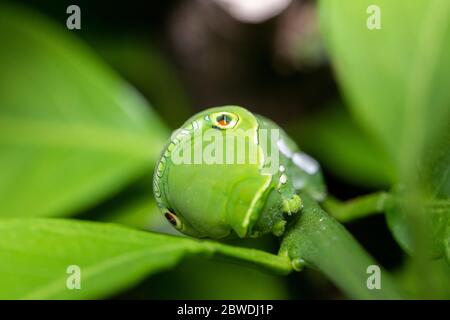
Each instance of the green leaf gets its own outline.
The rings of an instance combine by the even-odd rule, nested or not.
[[[449,145],[450,137],[450,123],[447,128],[439,138],[428,146],[426,150],[427,155],[421,164],[422,172],[421,171],[422,180],[425,185],[424,189],[425,189],[427,193],[440,198],[450,198],[450,143]]]
[[[98,221],[110,222],[125,225],[136,229],[140,229],[150,231],[160,231],[166,233],[172,231],[177,232],[173,228],[164,217],[151,195],[151,191],[144,196],[139,195],[139,196],[130,199],[120,207],[111,210],[111,212],[100,217],[97,217],[93,220]],[[114,199],[111,204],[115,203]]]
[[[83,220],[91,220],[95,221],[108,222],[125,225],[133,228],[142,230],[173,234],[180,234],[166,219],[159,209],[153,196],[152,181],[152,172],[149,173],[144,175],[137,181],[129,186],[124,190],[110,199],[78,215],[77,218]]]
[[[322,0],[320,8],[322,29],[330,55],[342,88],[353,113],[362,124],[383,143],[391,156],[396,160],[398,173],[402,176],[411,172],[414,165],[414,161],[434,135],[440,131],[449,116],[450,84],[450,2],[446,0],[416,0],[405,5],[403,1],[379,0],[341,1],[336,0]],[[370,5],[378,5],[381,11],[381,30],[368,30],[366,23],[370,15],[365,12]]]
[[[287,255],[294,261],[303,261],[308,266],[319,269],[337,286],[352,299],[397,299],[401,298],[389,274],[385,270],[381,271],[382,283],[381,290],[370,290],[367,285],[368,278],[372,274],[367,273],[368,267],[374,265],[379,266],[364,250],[346,229],[332,217],[322,210],[318,204],[306,194],[301,194],[304,206],[298,219],[288,229],[281,244],[280,255]]]
[[[199,258],[187,259],[169,271],[161,273],[157,277],[153,277],[137,288],[128,293],[126,297],[146,299],[207,299],[211,300],[220,299],[251,299],[288,299],[289,296],[286,284],[289,278],[277,276],[261,272],[258,272],[251,268],[233,264],[227,264],[212,260],[207,260]],[[152,289],[158,287],[158,292]]]
[[[450,267],[450,223],[447,225],[446,234],[446,238],[444,238],[444,245],[447,262],[449,265]],[[450,219],[448,220],[450,221]]]
[[[403,195],[408,199],[388,213],[388,223],[396,238],[405,250],[414,253],[418,266],[416,276],[427,282],[428,267],[427,258],[442,254],[442,232],[446,227],[446,219],[441,214],[435,215],[428,202],[440,197],[438,193],[426,194],[430,176],[423,178],[423,164],[430,155],[430,149],[448,128],[450,96],[450,59],[450,2],[446,0],[418,0],[408,3],[386,0],[369,0],[351,1],[321,0],[320,7],[322,30],[341,87],[355,118],[375,137],[380,141],[396,165],[396,180],[404,189]],[[366,20],[374,13],[367,13],[367,8],[377,5],[381,14],[381,29],[369,30]],[[447,175],[448,164],[441,171],[432,173],[434,177]]]
[[[430,251],[427,256],[434,258],[442,257],[445,251],[445,242],[448,242],[449,238],[448,228],[450,224],[450,199],[429,199],[424,201],[424,207],[416,209],[424,218],[419,220],[422,222],[421,229],[425,230],[426,234],[422,236],[427,238],[422,241],[429,241],[430,245]],[[410,254],[414,254],[418,245],[416,241],[415,233],[421,231],[416,224],[412,223],[415,216],[411,217],[411,213],[407,212],[408,207],[406,203],[420,203],[401,193],[401,190],[395,193],[396,200],[394,205],[390,206],[386,213],[387,223],[395,238],[402,248]]]
[[[148,34],[144,38],[125,36],[127,37],[115,37],[111,39],[93,39],[90,42],[107,62],[119,71],[123,76],[134,84],[149,100],[153,102],[155,108],[171,128],[179,128],[192,114],[191,102],[174,68],[165,56],[159,52],[155,46],[150,45],[148,38]]]
[[[418,242],[416,233],[422,233],[422,236],[427,238],[430,246],[429,251],[425,255],[433,257],[441,257],[445,251],[445,243],[450,237],[450,233],[446,232],[450,221],[450,149],[448,143],[449,133],[425,148],[428,150],[426,158],[419,164],[420,190],[422,194],[421,199],[417,199],[409,193],[407,188],[395,190],[393,194],[397,201],[386,213],[387,223],[395,238],[405,251],[411,254],[415,253]]]
[[[138,93],[98,60],[85,45],[73,37],[73,33],[57,26],[35,13],[12,7],[0,6],[0,40],[2,47],[0,55],[0,166],[5,169],[0,173],[0,216],[43,216],[68,215],[93,204],[115,192],[144,172],[151,171],[167,135],[167,130]]]
[[[418,281],[416,274],[417,272],[422,273],[422,270],[416,270],[417,268],[415,261],[410,258],[408,258],[400,269],[395,272],[395,275],[399,282],[399,283],[411,299],[450,299],[450,277],[449,266],[444,259],[433,260],[429,260],[425,263],[429,264],[426,269],[432,272],[427,273],[428,279],[426,286],[423,285],[422,281]]]
[[[257,250],[229,246],[211,241],[203,241],[133,230],[111,224],[54,219],[2,219],[0,223],[0,284],[0,299],[76,299],[105,297],[131,286],[150,274],[173,267],[183,256],[194,254],[209,256],[213,255],[234,261],[243,262],[283,274],[290,272],[290,261],[285,257],[281,257]],[[72,265],[79,266],[81,271],[81,290],[67,290],[66,283],[68,277],[67,268]]]
[[[299,143],[300,147],[317,158],[323,166],[346,181],[361,185],[375,187],[385,187],[394,181],[395,177],[395,168],[383,151],[364,130],[362,130],[341,105],[336,104],[320,113],[292,123],[288,126],[288,131],[293,138]]]

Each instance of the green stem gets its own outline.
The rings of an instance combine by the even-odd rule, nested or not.
[[[286,256],[275,255],[267,252],[255,249],[237,247],[211,241],[202,241],[203,248],[210,254],[219,259],[234,262],[245,263],[249,265],[258,267],[269,271],[272,273],[283,275],[289,274],[292,270],[290,259]]]
[[[392,204],[392,196],[386,192],[379,192],[359,197],[343,202],[329,196],[323,203],[323,207],[333,216],[341,222],[346,222],[365,217],[374,214],[385,212]]]
[[[381,270],[381,289],[368,289],[367,282],[371,274],[367,274],[367,268],[372,265],[378,265],[364,250],[346,229],[332,217],[327,214],[315,201],[305,194],[300,194],[304,203],[304,207],[296,222],[289,227],[283,240],[280,251],[280,255],[289,257],[294,261],[304,261],[306,265],[320,270],[351,298],[360,299],[397,299],[401,298],[395,287],[389,274],[385,271]]]

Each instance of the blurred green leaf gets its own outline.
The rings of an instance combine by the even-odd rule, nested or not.
[[[315,156],[321,163],[326,168],[345,180],[360,185],[375,187],[385,187],[391,184],[395,178],[395,168],[388,158],[364,130],[359,127],[341,105],[336,104],[320,113],[295,122],[291,123],[287,130],[290,134],[299,144],[301,148]]]
[[[441,257],[443,253],[445,233],[446,228],[449,221],[450,205],[450,201],[443,201],[435,200],[434,202],[430,202],[426,208],[426,215],[430,218],[423,221],[430,224],[423,227],[430,231],[428,235],[433,244],[432,251],[429,255],[431,257]],[[409,215],[408,217],[407,206],[401,202],[410,201],[407,197],[398,194],[398,200],[396,204],[387,210],[386,215],[388,225],[394,236],[397,241],[406,252],[413,255],[415,245],[414,230],[411,230],[411,225],[408,221]]]
[[[121,188],[130,181],[144,172],[151,170],[167,135],[167,130],[145,102],[134,89],[122,81],[82,44],[74,38],[71,31],[59,28],[35,13],[12,7],[2,6],[0,10],[0,40],[2,47],[0,54],[0,165],[3,169],[0,174],[0,214],[4,216],[39,216],[68,215],[95,203]]]
[[[194,254],[222,256],[233,261],[244,262],[280,273],[288,273],[291,269],[288,257],[281,257],[257,250],[230,246],[210,241],[200,241],[181,237],[138,231],[110,224],[53,219],[2,219],[0,223],[0,284],[0,299],[74,299],[102,297],[108,296],[134,284],[148,275],[171,267],[185,255]],[[66,270],[71,265],[78,265],[81,271],[81,290],[69,290],[66,286],[68,275]]]
[[[406,250],[414,253],[414,261],[417,265],[415,277],[420,278],[426,290],[433,290],[429,276],[432,271],[427,260],[432,256],[442,254],[442,236],[446,227],[448,212],[436,215],[429,207],[429,202],[438,198],[438,194],[428,194],[426,188],[431,177],[421,176],[424,168],[418,166],[434,155],[429,152],[429,147],[441,138],[446,129],[450,115],[450,58],[450,2],[446,0],[417,0],[406,4],[400,1],[379,0],[345,1],[321,0],[320,9],[322,29],[331,58],[341,86],[354,116],[372,135],[380,141],[396,165],[396,180],[403,188],[401,206],[390,211],[387,216],[389,226],[395,237]],[[367,10],[371,6],[378,6],[381,16],[381,29],[371,30],[367,26],[367,20],[374,13]],[[448,165],[433,176],[446,174]]]
[[[150,279],[136,289],[127,293],[127,297],[145,299],[243,299],[288,299],[288,294],[286,284],[287,278],[280,277],[256,271],[248,267],[197,258],[192,258],[182,262],[170,271],[164,272]],[[158,292],[153,289],[158,287]]]
[[[322,0],[320,8],[322,29],[332,61],[341,85],[354,115],[366,127],[382,142],[392,157],[396,160],[398,172],[408,173],[413,165],[404,163],[413,159],[441,128],[449,116],[450,86],[450,34],[450,2],[446,0],[417,0],[406,4],[401,1],[377,0],[344,1],[330,0]],[[378,5],[381,11],[381,30],[368,30],[366,22],[370,15],[366,11],[370,5]]]
[[[161,212],[157,205],[153,195],[152,184],[152,177],[151,173],[143,175],[141,179],[134,183],[118,194],[104,202],[77,216],[78,219],[117,223],[137,229],[164,233],[167,234],[181,235],[167,220]]]
[[[156,203],[153,199],[151,192],[145,196],[138,196],[131,199],[108,214],[101,217],[98,221],[103,221],[121,224],[137,229],[141,229],[151,231],[156,231],[161,229],[165,231],[170,228],[175,229],[167,221],[161,213]],[[167,225],[167,229],[162,227]]]
[[[450,223],[447,227],[446,234],[446,238],[444,239],[445,243],[444,242],[446,256],[447,262],[450,267]]]
[[[389,209],[386,213],[386,219],[388,226],[397,242],[402,248],[402,249],[412,255],[414,246],[414,241],[413,234],[408,223],[407,218],[407,214],[401,206],[397,205]]]
[[[421,161],[423,161],[420,166],[422,168],[421,173],[421,179],[425,184],[424,188],[427,194],[441,198],[450,198],[450,123],[439,138],[428,146],[427,145],[426,151],[427,157]]]
[[[406,292],[411,299],[450,299],[450,286],[448,285],[450,282],[450,274],[448,271],[449,265],[442,259],[428,261],[428,269],[430,270],[429,279],[433,290],[424,290],[422,283],[417,281],[415,274],[417,272],[415,263],[409,257],[403,267],[395,272],[396,277],[403,290]]]
[[[149,44],[147,36],[143,38],[128,36],[110,39],[94,39],[90,41],[102,57],[143,93],[153,103],[156,110],[172,128],[178,128],[192,115],[191,102],[181,82],[169,60],[154,47]]]
[[[426,219],[421,219],[422,228],[424,228],[426,237],[430,236],[430,243],[432,252],[428,255],[434,257],[441,257],[444,253],[445,242],[450,240],[450,234],[446,231],[450,223],[450,191],[449,187],[450,181],[450,148],[448,144],[448,135],[444,135],[441,139],[427,147],[428,155],[420,164],[418,169],[420,178],[422,195],[423,199],[419,200],[415,199],[416,195],[410,195],[408,188],[395,188],[393,195],[397,198],[396,205],[392,206],[386,213],[387,223],[397,241],[402,247],[406,251],[412,255],[415,251],[414,247],[417,246],[414,229],[417,223],[409,222],[411,207],[409,204],[418,204],[422,208],[415,208],[421,211]]]
[[[450,240],[450,198],[446,199],[437,199],[429,203],[428,214],[430,216],[432,225],[431,226],[432,233],[431,233],[433,244],[435,256],[440,257],[445,254],[445,247]]]

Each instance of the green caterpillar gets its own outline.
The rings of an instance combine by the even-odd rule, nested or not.
[[[253,114],[244,108],[236,106],[225,106],[205,110],[193,116],[179,129],[175,132],[164,149],[155,169],[153,185],[154,193],[159,207],[169,222],[182,233],[195,237],[221,239],[235,236],[242,237],[256,237],[270,232],[278,236],[282,235],[290,218],[301,210],[302,202],[297,194],[299,190],[306,192],[320,202],[325,196],[326,192],[319,166],[315,160],[299,150],[296,145],[279,126],[262,116]],[[219,154],[231,161],[212,161],[198,158],[209,149],[214,150],[211,154],[214,160],[220,159]],[[238,149],[239,143],[231,143],[233,134],[245,148]],[[277,133],[277,141],[270,141],[268,133]],[[274,163],[278,164],[274,171],[268,170]],[[182,157],[191,161],[180,162]],[[216,137],[208,140],[205,135]]]

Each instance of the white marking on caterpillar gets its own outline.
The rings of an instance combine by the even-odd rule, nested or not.
[[[160,161],[157,168],[157,175],[160,179],[162,177],[164,170],[165,166],[165,162],[166,160],[163,156]]]
[[[317,161],[308,155],[302,152],[298,152],[300,153],[295,153],[292,158],[293,163],[296,165],[307,173],[311,175],[316,173],[319,169],[319,165]]]
[[[161,206],[160,199],[161,201],[161,190],[160,185],[162,176],[164,172],[167,159],[169,159],[173,151],[178,144],[185,139],[190,136],[192,132],[199,128],[198,122],[194,121],[183,128],[181,128],[174,130],[171,136],[171,141],[164,153],[158,164],[156,168],[156,174],[154,178],[154,192],[157,199],[158,205]]]
[[[154,189],[154,191],[155,195],[158,199],[157,199],[159,203],[159,199],[161,196],[161,194],[159,184],[159,180],[157,181],[155,181],[153,185]]]
[[[285,167],[282,165],[280,165],[279,170],[281,172],[285,172]]]
[[[187,129],[182,129],[180,133],[180,135],[189,135],[190,133],[191,132]]]
[[[281,153],[285,155],[286,157],[291,158],[293,153],[286,144],[283,139],[279,139],[277,142],[277,145]]]
[[[285,184],[287,181],[287,176],[284,174],[281,175],[279,180],[281,184]]]
[[[293,185],[296,190],[298,190],[302,189],[305,185],[305,180],[303,179],[298,179],[298,178],[293,180]]]
[[[173,141],[178,135],[181,129],[179,129],[181,128],[177,129],[172,132],[170,140],[171,140]]]

